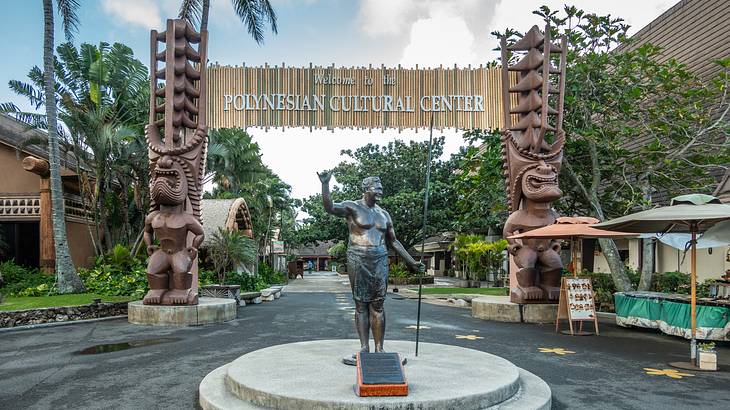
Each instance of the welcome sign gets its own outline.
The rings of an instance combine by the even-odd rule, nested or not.
[[[346,68],[324,67],[237,67],[212,65],[208,70],[208,124],[213,128],[258,126],[266,128],[303,127],[309,128],[402,129],[429,128],[432,115],[436,129],[451,127],[460,129],[501,127],[502,111],[500,70],[493,67],[416,69],[373,67]]]

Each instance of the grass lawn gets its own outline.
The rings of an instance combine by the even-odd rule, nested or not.
[[[447,287],[441,287],[437,288],[423,288],[422,291],[423,294],[480,294],[487,295],[504,296],[508,295],[509,289],[507,288],[469,288]],[[416,291],[419,289],[415,288],[410,290]]]
[[[105,296],[89,293],[77,294],[60,295],[40,297],[5,297],[2,304],[0,304],[0,311],[5,311],[31,309],[66,306],[76,306],[89,304],[93,302],[93,299],[102,299],[103,302],[115,302],[132,300],[130,296]]]

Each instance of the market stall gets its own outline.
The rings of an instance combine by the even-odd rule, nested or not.
[[[687,339],[692,339],[692,323],[690,319],[691,299],[690,295],[635,291],[633,292],[619,292],[614,295],[616,311],[616,323],[621,326],[634,326],[661,330],[665,334],[683,337]],[[704,340],[725,341],[730,340],[730,299],[697,298],[696,311],[696,339]]]

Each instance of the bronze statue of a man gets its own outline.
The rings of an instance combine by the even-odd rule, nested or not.
[[[325,211],[329,213],[346,218],[349,231],[349,240],[347,254],[347,270],[356,306],[355,322],[361,345],[361,352],[369,352],[369,333],[371,328],[376,352],[383,352],[383,346],[385,326],[384,303],[387,288],[388,274],[388,247],[392,248],[407,264],[410,269],[422,273],[425,269],[423,264],[414,260],[408,253],[396,237],[392,220],[389,213],[376,204],[382,197],[383,188],[379,177],[369,177],[362,180],[363,197],[359,200],[334,203],[330,197],[329,184],[332,172],[324,172],[318,175],[322,184],[322,193]],[[345,363],[354,365],[354,360],[344,359]]]

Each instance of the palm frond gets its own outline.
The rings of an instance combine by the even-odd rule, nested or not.
[[[26,83],[16,80],[10,80],[8,83],[8,87],[15,93],[19,95],[28,99],[31,105],[38,109],[43,105],[45,100],[43,92],[39,89],[34,88],[31,84]]]
[[[188,21],[194,27],[198,27],[200,20],[202,8],[201,0],[183,0],[180,9],[179,13],[179,17]]]
[[[65,36],[69,41],[73,40],[74,33],[76,33],[78,29],[79,19],[77,13],[79,6],[78,0],[56,0],[57,2],[58,11],[62,19],[62,24]]]
[[[267,17],[271,26],[272,31],[274,34],[278,34],[277,21],[277,17],[275,12],[269,0],[259,0],[261,3],[262,14]]]
[[[258,44],[263,44],[264,39],[262,23],[260,19],[260,15],[261,11],[257,1],[253,0],[235,0],[233,6],[237,15],[246,26],[247,30]]]

